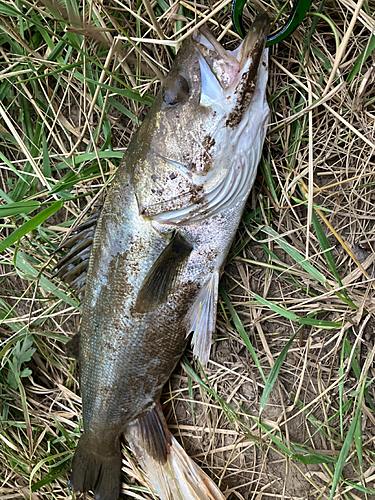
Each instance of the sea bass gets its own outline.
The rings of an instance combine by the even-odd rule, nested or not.
[[[266,40],[270,28],[267,16],[259,15],[239,48],[231,52],[225,50],[207,29],[197,31],[183,43],[174,63],[144,121],[131,142],[114,179],[98,220],[90,257],[79,337],[79,365],[83,412],[83,434],[76,449],[70,483],[72,490],[80,492],[92,490],[97,500],[116,500],[120,493],[121,459],[120,439],[123,435],[149,476],[154,487],[162,499],[224,499],[219,489],[187,455],[168,430],[159,402],[162,390],[185,349],[191,333],[195,356],[205,365],[209,357],[211,338],[215,325],[219,278],[255,177],[261,154],[269,112],[265,95],[268,74]]]

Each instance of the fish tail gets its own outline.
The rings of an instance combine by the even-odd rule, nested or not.
[[[101,443],[94,443],[87,435],[83,434],[78,443],[73,460],[71,476],[69,480],[69,487],[75,492],[82,492],[93,491],[95,500],[117,500],[120,493],[121,477],[121,451],[119,439],[114,440],[112,444],[108,446]]]
[[[132,451],[148,477],[151,484],[156,491],[161,500],[224,500],[225,498],[217,486],[187,454],[181,446],[168,430],[161,410],[154,410],[130,426],[125,433],[125,437]],[[150,442],[150,436],[154,439],[153,443]]]

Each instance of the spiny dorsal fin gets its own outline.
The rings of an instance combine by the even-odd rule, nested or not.
[[[97,222],[101,211],[101,205],[99,209],[91,215],[89,219],[74,230],[72,236],[56,249],[53,253],[57,253],[62,249],[69,249],[68,253],[61,258],[56,265],[53,270],[56,271],[54,276],[58,277],[67,284],[76,292],[80,300],[82,301],[84,291],[89,260]]]
[[[178,287],[178,280],[185,263],[186,263],[193,248],[186,240],[183,236],[176,231],[171,241],[156,261],[146,277],[139,290],[135,306],[135,311],[141,313],[146,313],[154,310],[165,302],[170,294]]]

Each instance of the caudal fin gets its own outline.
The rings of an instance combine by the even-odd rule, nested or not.
[[[159,456],[155,455],[155,449],[163,447],[153,445],[149,446],[149,438],[145,438],[144,430],[145,424],[138,421],[128,428],[125,437],[131,449],[161,500],[226,500],[223,495],[215,484],[187,454],[174,437],[167,432],[165,439],[167,453]],[[163,420],[157,430],[155,428],[146,432],[148,436],[155,436],[157,441],[161,442],[160,431],[166,428],[164,417],[157,411],[157,420]]]
[[[69,487],[75,492],[85,492],[92,491],[96,500],[117,500],[120,494],[121,478],[121,451],[119,441],[114,442],[113,447],[103,447],[100,454],[100,444],[94,446],[85,434],[80,439],[73,459],[72,472],[69,482]]]

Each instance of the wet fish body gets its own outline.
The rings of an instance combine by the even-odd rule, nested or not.
[[[112,184],[99,218],[91,251],[80,330],[79,353],[80,385],[82,396],[84,433],[79,442],[74,459],[71,486],[76,491],[93,490],[97,500],[116,500],[120,490],[121,455],[120,440],[123,433],[144,467],[151,468],[150,463],[163,464],[175,456],[181,461],[179,445],[172,440],[158,405],[162,389],[187,345],[189,333],[193,332],[194,353],[203,364],[208,360],[212,333],[214,329],[219,278],[256,174],[264,139],[268,113],[265,92],[267,77],[267,52],[264,47],[268,31],[268,18],[259,16],[240,48],[233,53],[226,52],[208,31],[200,32],[184,43],[165,82],[142,125],[132,141]],[[222,498],[216,487],[202,480],[204,491],[181,493],[178,485],[164,485],[165,477],[155,480],[158,493],[164,498]]]

